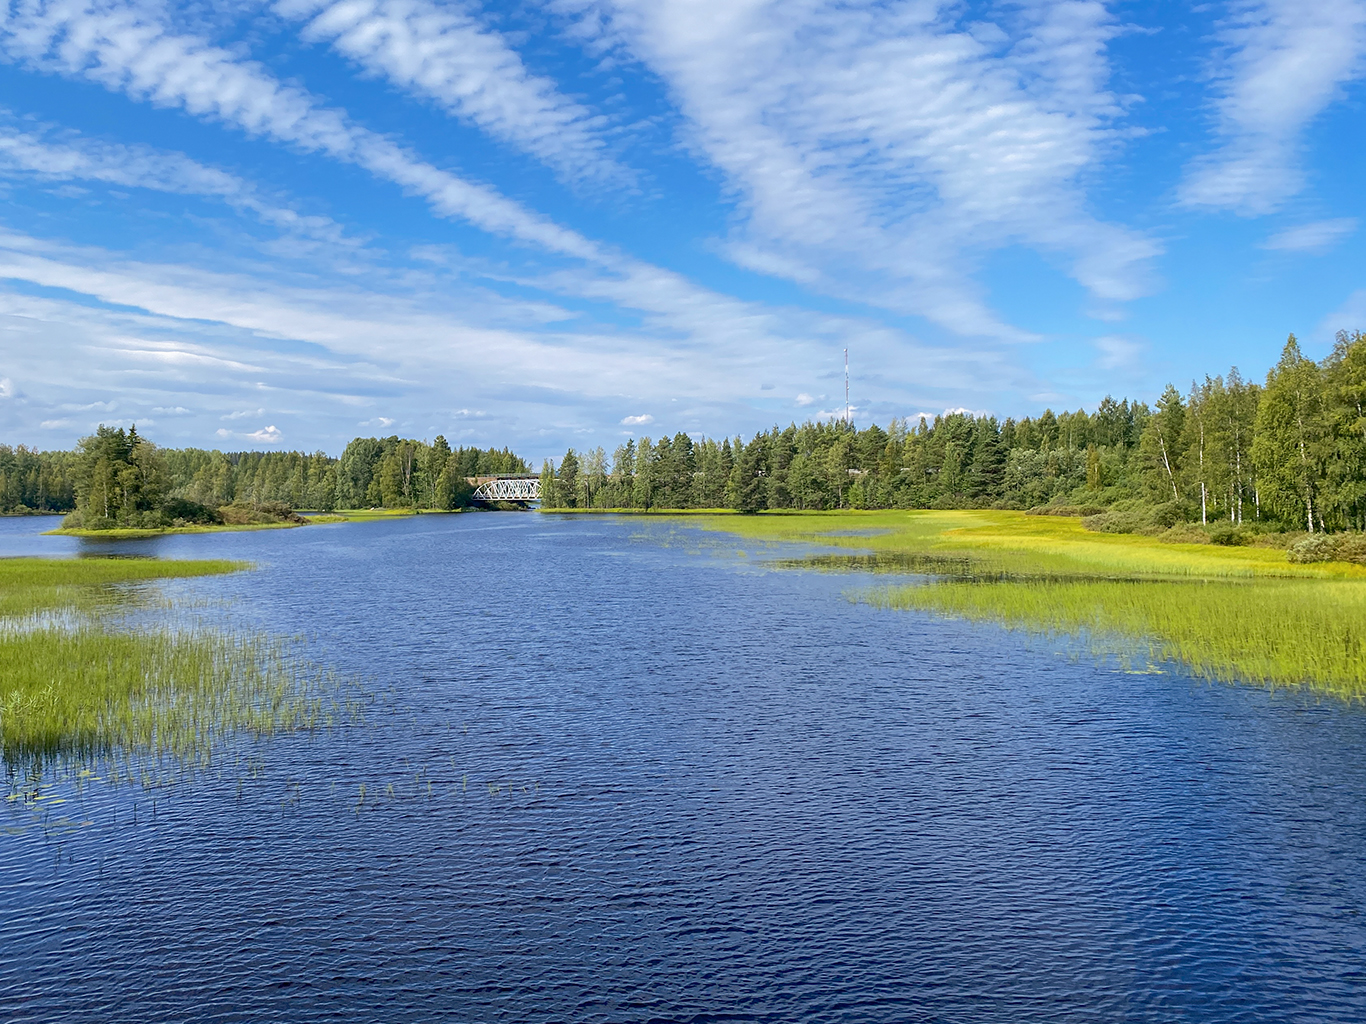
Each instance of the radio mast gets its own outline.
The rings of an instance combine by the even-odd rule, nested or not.
[[[846,405],[846,424],[849,424],[851,419],[851,411],[849,395],[849,377],[848,350],[846,346],[844,350]]]

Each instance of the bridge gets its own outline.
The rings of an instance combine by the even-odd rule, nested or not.
[[[540,499],[539,476],[528,474],[501,474],[492,476],[468,477],[467,481],[475,487],[471,500],[480,504],[497,503],[505,503],[527,505]]]

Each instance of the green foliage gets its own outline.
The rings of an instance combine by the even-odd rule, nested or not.
[[[440,435],[432,443],[400,438],[356,438],[336,460],[320,452],[234,452],[158,448],[135,432],[101,425],[95,434],[81,440],[75,453],[42,453],[0,446],[0,512],[69,511],[64,526],[81,530],[158,530],[172,527],[301,523],[294,509],[332,511],[341,508],[457,509],[468,505],[475,486],[470,478],[527,471],[526,463],[508,449],[452,449]]]
[[[750,441],[677,436],[631,441],[616,450],[608,473],[604,457],[567,460],[542,486],[544,507],[687,509],[728,507],[739,511],[919,508],[924,509],[1000,508],[1067,514],[1085,510],[1092,528],[1105,532],[1163,533],[1228,546],[1250,543],[1266,530],[1366,531],[1366,335],[1343,332],[1332,355],[1320,365],[1302,356],[1293,335],[1264,387],[1244,381],[1237,369],[1193,383],[1187,396],[1168,384],[1155,408],[1107,396],[1094,411],[1049,411],[1020,421],[959,413],[857,429],[840,421],[795,423],[757,433]],[[1177,528],[1192,521],[1201,524],[1196,532]]]
[[[69,452],[42,452],[22,446],[0,445],[0,513],[11,514],[33,512],[68,512],[75,508],[75,482],[77,474],[77,455]]]
[[[1328,417],[1325,410],[1324,377],[1319,365],[1302,356],[1295,337],[1290,335],[1277,366],[1269,374],[1258,408],[1252,454],[1258,475],[1260,501],[1271,515],[1288,524],[1297,520],[1311,533],[1324,528],[1324,504],[1321,500],[1328,452]]]

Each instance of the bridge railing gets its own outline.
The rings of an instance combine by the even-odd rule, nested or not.
[[[540,500],[540,477],[520,476],[500,476],[492,478],[485,478],[476,487],[472,496],[472,500],[492,502],[498,501],[523,503]]]

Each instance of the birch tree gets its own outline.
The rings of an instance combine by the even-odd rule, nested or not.
[[[1294,334],[1290,335],[1277,365],[1269,372],[1259,405],[1252,454],[1258,475],[1260,498],[1276,517],[1287,523],[1299,520],[1311,534],[1324,528],[1324,510],[1320,505],[1321,467],[1326,430],[1323,403],[1323,373],[1315,362],[1303,357]]]

